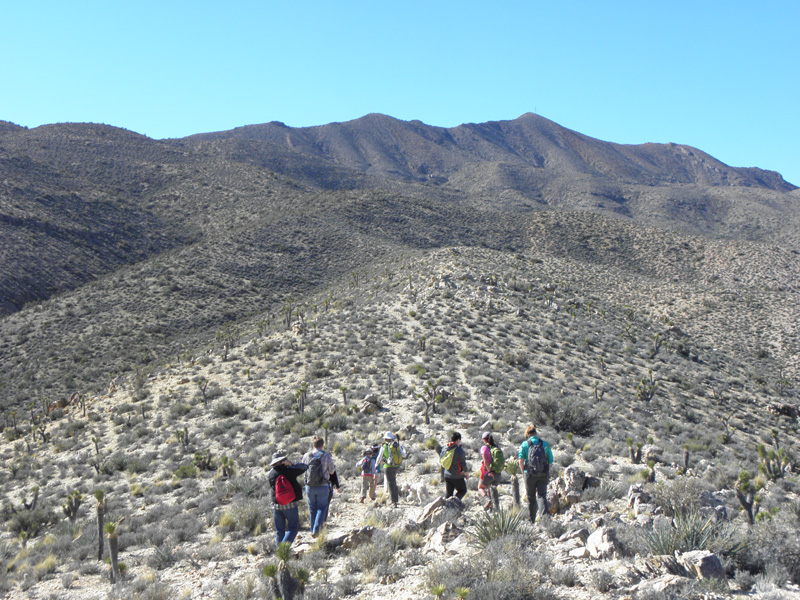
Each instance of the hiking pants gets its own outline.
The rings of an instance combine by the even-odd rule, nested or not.
[[[278,509],[276,506],[273,510],[274,521],[276,532],[276,545],[284,541],[292,543],[298,534],[299,528],[299,512],[297,502],[292,502],[293,508],[284,508]]]
[[[524,476],[529,508],[529,514],[531,522],[535,524],[537,511],[543,516],[548,513],[549,509],[547,498],[547,489],[549,478],[548,473],[539,473],[529,474],[527,472]]]
[[[455,496],[461,501],[467,493],[467,487],[465,479],[461,478],[455,479],[445,478],[446,492],[445,498],[453,497],[455,491]]]
[[[361,480],[361,498],[363,501],[368,495],[371,500],[375,500],[376,496],[376,477],[371,475],[362,475]]]
[[[306,494],[308,499],[309,509],[309,520],[312,534],[317,534],[324,524],[327,515],[327,511],[330,489],[330,485],[326,484],[321,486],[306,486]]]
[[[397,467],[385,467],[384,471],[386,482],[388,486],[391,500],[394,505],[397,505],[399,500],[399,490],[397,482],[397,475],[399,468]]]

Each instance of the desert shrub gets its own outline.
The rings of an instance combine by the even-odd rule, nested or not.
[[[581,497],[583,501],[596,501],[601,502],[624,498],[627,493],[623,484],[603,479],[599,486],[587,488]]]
[[[153,552],[147,559],[147,565],[156,570],[162,570],[171,566],[183,558],[183,553],[179,550],[174,549],[171,545],[165,544],[154,545]]]
[[[251,477],[244,475],[239,475],[228,481],[226,485],[228,493],[232,495],[236,495],[240,494],[247,497],[251,497],[255,498],[263,496],[266,492],[264,483]]]
[[[470,590],[467,598],[511,600],[547,600],[557,597],[547,583],[552,566],[552,559],[549,554],[533,544],[533,539],[518,534],[501,538],[489,543],[483,552],[463,561],[455,562],[451,560],[439,561],[428,567],[424,573],[425,580],[428,586],[440,585],[451,592],[459,588],[466,588]]]
[[[604,569],[597,569],[590,571],[588,579],[593,589],[594,589],[601,593],[605,594],[613,588],[615,587],[614,577],[610,572]]]
[[[745,545],[733,527],[726,523],[703,517],[698,510],[677,511],[673,519],[674,526],[666,525],[656,526],[644,534],[644,539],[652,554],[664,555],[697,550],[707,550],[728,556],[734,555],[741,551]]]
[[[166,584],[157,580],[152,580],[148,577],[135,579],[132,583],[126,585],[122,583],[112,586],[111,590],[106,598],[109,600],[168,600],[177,597],[176,591]]]
[[[222,418],[229,418],[239,414],[239,409],[230,399],[223,399],[215,402],[213,409],[215,416]]]
[[[558,392],[551,390],[538,395],[532,395],[527,401],[526,406],[529,418],[535,423],[549,426],[560,432],[569,432],[580,435],[587,435],[591,433],[596,425],[597,417],[594,411],[588,403],[574,398],[562,398]]]
[[[752,573],[764,573],[769,569],[781,568],[786,570],[788,576],[794,584],[800,583],[800,531],[792,517],[788,518],[779,512],[774,518],[761,520],[747,530],[746,545],[734,558],[737,566]]]
[[[567,587],[574,587],[580,583],[580,579],[574,566],[572,565],[566,565],[568,566],[554,567],[550,573],[550,579],[555,585]]]
[[[23,533],[27,538],[32,538],[37,536],[41,530],[57,521],[57,516],[52,510],[42,507],[38,507],[32,510],[22,509],[8,514],[6,524],[8,530],[18,536]]]
[[[655,495],[655,503],[664,508],[667,514],[686,514],[696,512],[699,507],[712,505],[710,494],[712,490],[710,485],[695,477],[677,477],[677,478],[663,480],[656,485]]]
[[[220,528],[232,531],[238,531],[247,534],[253,533],[257,534],[266,529],[267,508],[262,503],[248,500],[240,503],[236,503],[221,515],[219,521]]]

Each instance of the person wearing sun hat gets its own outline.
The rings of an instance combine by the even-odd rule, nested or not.
[[[269,470],[268,479],[271,490],[271,497],[273,505],[273,514],[276,533],[276,545],[282,542],[293,542],[299,532],[299,502],[302,498],[302,486],[296,479],[308,469],[308,465],[301,463],[294,464],[290,461],[285,453],[279,451],[273,455],[272,460],[268,466]]]
[[[397,482],[397,474],[403,458],[403,451],[394,435],[388,430],[384,435],[383,442],[378,459],[381,465],[389,491],[392,504],[396,507],[399,501],[399,490]]]

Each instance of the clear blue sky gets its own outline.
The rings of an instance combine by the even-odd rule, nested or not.
[[[671,142],[693,145],[736,167],[756,166],[781,172],[788,181],[800,186],[800,2],[792,1],[554,1],[453,2],[445,1],[205,1],[1,1],[0,119],[31,127],[65,121],[107,123],[157,138],[176,137],[277,120],[295,127],[350,120],[374,112],[441,126],[515,118],[533,111],[566,127],[597,138],[620,143]]]

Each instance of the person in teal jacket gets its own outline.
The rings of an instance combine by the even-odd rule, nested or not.
[[[534,524],[536,520],[537,510],[543,516],[549,512],[549,504],[547,498],[547,491],[550,466],[553,462],[553,456],[552,451],[548,443],[536,436],[536,426],[532,424],[525,429],[526,440],[521,444],[518,455],[520,469],[524,472],[524,478],[528,500],[530,520]]]

